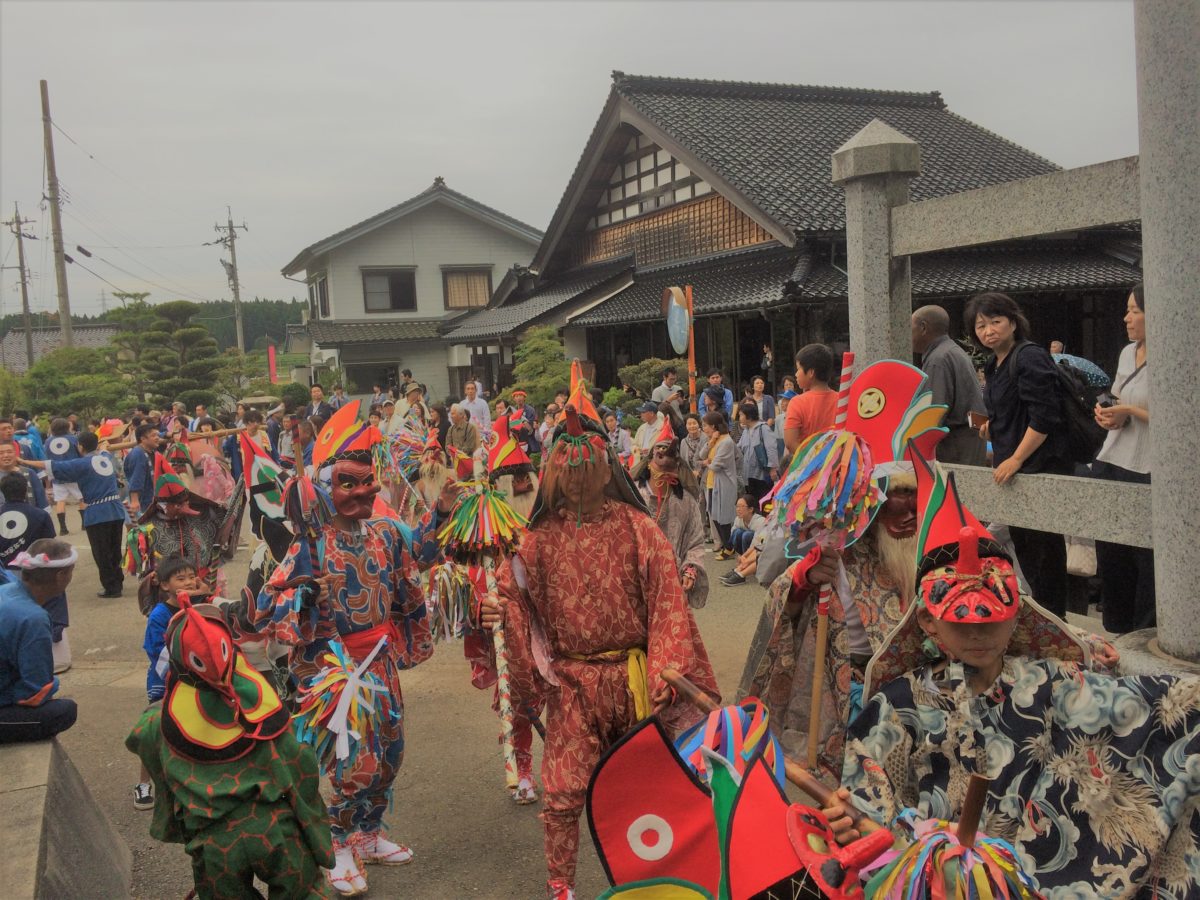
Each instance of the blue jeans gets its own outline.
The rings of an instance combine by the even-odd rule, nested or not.
[[[744,553],[749,549],[754,538],[754,532],[748,529],[739,527],[733,527],[731,534],[731,544],[733,548],[739,555]]]

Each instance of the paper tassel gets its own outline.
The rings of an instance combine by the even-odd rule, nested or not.
[[[315,539],[323,526],[331,521],[335,513],[330,495],[314,481],[306,475],[299,475],[290,479],[284,489],[284,510],[287,518],[299,533]]]
[[[479,563],[484,556],[506,555],[516,548],[527,520],[510,507],[503,493],[493,488],[485,481],[461,482],[462,491],[438,537],[445,551],[457,561]]]
[[[466,568],[454,562],[448,561],[437,566],[430,571],[427,604],[430,617],[430,625],[434,641],[460,639],[471,623],[473,588]]]
[[[990,900],[1002,898],[1013,900],[1042,900],[1035,881],[1020,868],[1014,848],[1002,839],[986,837],[981,831],[976,834],[973,847],[963,846],[944,820],[920,820],[913,809],[906,809],[897,818],[897,824],[911,833],[911,844],[885,866],[875,872],[865,887],[865,895],[876,900],[906,900],[910,898],[940,897],[967,900]]]
[[[140,576],[146,574],[150,567],[152,556],[154,525],[135,525],[130,528],[125,540],[125,546],[122,564],[124,569],[128,574]]]
[[[866,531],[880,502],[880,492],[871,479],[873,466],[869,446],[853,432],[842,430],[828,430],[813,435],[798,448],[793,461],[773,496],[774,507],[780,522],[798,531],[814,524],[827,535],[844,534],[849,545]]]
[[[312,746],[323,768],[336,767],[339,779],[347,767],[353,766],[359,752],[365,747],[373,754],[381,754],[383,749],[377,733],[380,717],[380,696],[388,694],[388,689],[378,677],[368,671],[370,665],[387,641],[386,635],[357,668],[340,642],[331,641],[321,660],[324,666],[318,673],[304,680],[300,688],[298,711],[293,715],[293,728],[297,739]],[[393,707],[389,707],[389,718],[394,723],[400,717]]]
[[[770,727],[767,708],[755,698],[749,697],[736,706],[725,706],[711,712],[706,718],[690,728],[675,740],[675,749],[684,762],[704,781],[708,781],[708,770],[705,764],[705,750],[715,752],[725,759],[741,775],[760,748],[765,747],[762,760],[782,789],[786,784],[784,752]]]

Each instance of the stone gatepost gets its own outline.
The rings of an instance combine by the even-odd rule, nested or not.
[[[1140,198],[1144,247],[1143,268],[1146,293],[1147,359],[1151,382],[1152,486],[1153,543],[1155,554],[1158,640],[1162,648],[1171,655],[1194,661],[1200,660],[1200,564],[1200,351],[1200,177],[1200,2],[1196,0],[1137,0],[1135,13],[1140,161]]]
[[[908,203],[910,179],[920,173],[920,150],[919,145],[881,120],[875,118],[832,155],[832,181],[845,189],[849,323],[851,346],[859,370],[879,359],[911,360],[911,285],[909,257],[892,258],[891,249],[891,208]]]

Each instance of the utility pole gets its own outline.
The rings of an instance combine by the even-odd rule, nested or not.
[[[63,347],[73,347],[73,328],[71,318],[62,232],[59,187],[56,171],[47,81],[41,79],[40,87],[43,118],[44,146],[49,193],[49,197],[58,300],[59,315]]]
[[[24,235],[21,229],[22,225],[31,223],[33,220],[24,220],[20,217],[18,205],[14,202],[14,217],[3,224],[9,225],[16,238],[18,253],[18,264],[20,275],[20,284],[22,303],[22,315],[26,349],[27,370],[34,365],[34,359],[31,324],[31,316],[28,295],[28,283],[23,245],[23,237],[33,238],[33,235]]]
[[[236,229],[249,230],[244,222],[239,226],[235,226],[232,221],[231,209],[227,206],[227,224],[223,226],[219,224],[214,224],[214,230],[223,235],[217,242],[228,247],[231,257],[231,262],[221,261],[226,271],[230,284],[233,296],[237,345],[239,353],[245,353],[245,343],[236,254]]]
[[[100,303],[102,315],[107,313],[107,302],[106,293],[103,287],[101,291]]]

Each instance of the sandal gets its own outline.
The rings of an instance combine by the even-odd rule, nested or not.
[[[512,798],[517,805],[529,805],[538,802],[538,796],[535,788],[530,778],[522,776],[516,788],[512,789]]]
[[[394,843],[378,832],[361,832],[356,835],[356,850],[360,859],[366,864],[377,864],[389,866],[396,866],[408,864],[414,859],[414,853],[410,848]]]
[[[327,876],[332,888],[342,897],[357,897],[367,893],[367,882],[357,853],[351,844],[334,841],[335,863],[334,868],[327,870]]]

